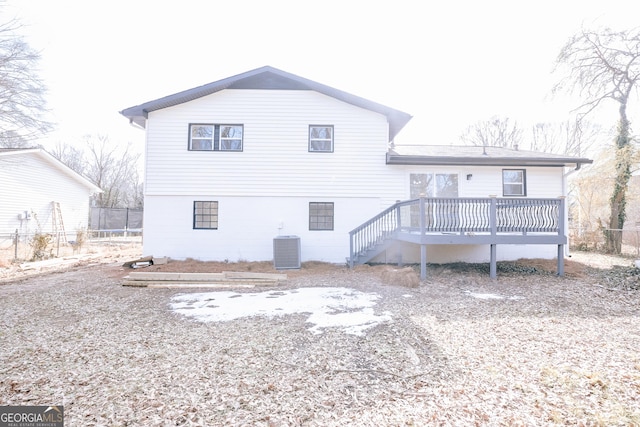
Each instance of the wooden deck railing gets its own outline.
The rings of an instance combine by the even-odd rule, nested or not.
[[[350,263],[352,264],[359,255],[390,238],[421,244],[493,244],[508,243],[559,244],[566,243],[564,219],[564,198],[546,199],[491,198],[422,198],[399,202],[364,223],[350,232]]]

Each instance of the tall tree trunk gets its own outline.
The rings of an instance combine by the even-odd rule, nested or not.
[[[622,250],[622,231],[626,216],[626,195],[631,174],[630,124],[627,117],[626,110],[626,102],[622,102],[620,106],[620,118],[616,140],[616,174],[613,192],[610,201],[610,213],[609,230],[605,233],[606,237],[607,249],[610,253],[620,254]]]

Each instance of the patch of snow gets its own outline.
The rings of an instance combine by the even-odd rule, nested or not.
[[[213,292],[184,294],[173,297],[170,306],[175,312],[202,322],[235,320],[243,317],[262,316],[270,317],[290,314],[309,313],[308,322],[314,325],[308,330],[317,334],[322,333],[322,329],[332,327],[343,329],[346,334],[363,335],[366,330],[384,322],[391,321],[391,314],[387,312],[379,315],[375,314],[373,308],[380,296],[373,293],[364,293],[353,289],[338,287],[327,287],[325,288],[303,288],[285,291],[269,291],[257,293]]]
[[[496,294],[488,293],[476,293],[466,290],[465,289],[464,293],[474,298],[488,300],[495,299],[500,300],[504,299],[511,300],[518,300],[523,299],[523,297],[517,296],[508,296],[508,297]]]

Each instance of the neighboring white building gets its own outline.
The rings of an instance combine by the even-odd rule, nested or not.
[[[248,261],[273,260],[274,237],[292,235],[300,237],[301,259],[343,263],[349,255],[349,232],[397,201],[424,195],[464,197],[504,196],[504,189],[520,197],[557,197],[565,195],[565,166],[574,168],[590,160],[490,148],[484,155],[481,147],[393,147],[390,143],[412,117],[408,114],[271,67],[263,67],[245,73],[125,109],[121,113],[133,123],[146,129],[144,225],[144,254],[182,259]],[[434,262],[488,259],[488,252],[481,248],[460,247],[456,245],[437,252],[429,259]],[[530,255],[530,248],[510,247],[500,258],[516,258]],[[547,255],[553,257],[556,253],[553,246]]]
[[[39,147],[27,149],[0,149],[0,236],[5,238],[17,230],[22,235],[36,232],[51,233],[57,227],[59,232],[63,224],[69,240],[74,240],[77,230],[86,230],[89,216],[90,196],[102,190]],[[59,203],[62,222],[53,223],[54,203]]]

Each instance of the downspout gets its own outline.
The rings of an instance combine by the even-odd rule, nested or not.
[[[571,258],[570,250],[569,231],[569,221],[568,223],[569,210],[568,197],[565,197],[565,201],[566,203],[565,208],[564,219],[566,226],[566,231],[567,243],[565,246],[565,257]],[[562,192],[563,196],[568,196],[567,187],[567,177],[578,171],[581,167],[581,163],[576,163],[576,167],[563,174],[562,185]]]

